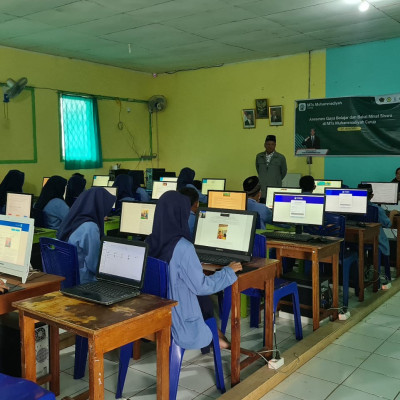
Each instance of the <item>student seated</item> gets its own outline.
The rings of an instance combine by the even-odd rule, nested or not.
[[[83,175],[79,173],[74,173],[70,179],[68,181],[66,190],[65,201],[69,207],[71,207],[79,195],[85,190],[86,182]]]
[[[398,192],[400,197],[400,167],[396,169],[395,176],[393,180],[390,182],[397,183],[398,183]]]
[[[142,202],[148,202],[150,201],[150,197],[144,188],[140,187],[141,183],[142,176],[141,171],[137,171],[133,170],[128,173],[128,174],[132,179],[132,192],[137,201]]]
[[[302,176],[299,181],[299,186],[301,189],[302,190],[302,194],[312,194],[314,190],[316,187],[314,178],[310,175],[305,175],[307,176]]]
[[[24,176],[25,178],[24,172],[17,170],[10,170],[6,175],[0,185],[0,214],[5,214],[6,208],[7,192],[22,193],[24,192],[22,190],[24,182]]]
[[[198,191],[191,187],[183,187],[179,192],[184,195],[190,198],[191,206],[189,218],[188,222],[190,234],[193,242],[194,240],[194,232],[196,217],[196,213],[199,207],[199,196]]]
[[[70,210],[63,197],[67,183],[66,179],[60,176],[51,176],[43,187],[39,198],[34,206],[37,210],[42,210],[44,227],[51,229],[58,230],[61,224]]]
[[[117,213],[120,213],[122,206],[121,201],[136,201],[135,197],[132,190],[133,185],[131,176],[127,174],[121,174],[116,177],[114,182],[113,187],[117,187],[117,200],[115,209]]]
[[[199,201],[202,203],[207,203],[208,199],[206,195],[204,195],[197,189],[196,188],[193,183],[194,183],[195,171],[187,167],[185,167],[180,171],[177,182],[177,189],[178,191],[184,187],[191,187],[197,190],[199,194]]]
[[[75,202],[63,222],[57,234],[57,238],[67,242],[76,246],[78,255],[80,279],[80,283],[86,283],[95,280],[95,276],[100,252],[100,240],[104,235],[104,218],[110,213],[116,198],[105,189],[101,187],[94,187],[82,193]]]
[[[169,281],[168,294],[169,298],[178,301],[178,305],[172,309],[172,326],[171,331],[173,338],[178,345],[186,349],[198,349],[208,346],[212,340],[212,333],[203,320],[212,316],[213,312],[212,303],[207,295],[215,293],[234,283],[237,279],[235,272],[242,269],[241,263],[235,262],[230,264],[214,274],[209,276],[204,275],[201,263],[198,258],[191,240],[188,224],[190,209],[190,202],[189,198],[176,191],[168,191],[161,196],[156,207],[152,234],[146,239],[149,246],[149,256],[163,260],[169,264]],[[211,309],[200,309],[201,298],[208,300],[208,304],[211,304]],[[220,346],[225,349],[229,344],[221,337]]]
[[[247,178],[243,182],[243,190],[248,194],[247,207],[247,211],[256,211],[259,216],[260,224],[259,229],[265,229],[267,224],[272,224],[272,213],[270,209],[264,204],[259,203],[261,196],[261,186],[259,182],[259,178],[256,176],[252,176]]]

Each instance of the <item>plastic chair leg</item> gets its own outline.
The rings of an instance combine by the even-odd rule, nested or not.
[[[120,350],[119,368],[118,377],[116,396],[116,400],[117,399],[121,398],[126,377],[129,364],[129,361],[132,355],[133,351],[133,343],[129,343],[121,347]]]
[[[231,286],[229,286],[224,289],[224,294],[222,311],[221,322],[221,330],[223,334],[225,334],[231,308],[232,297]]]
[[[295,322],[295,335],[297,340],[302,340],[303,338],[300,308],[299,297],[297,287],[296,289],[292,295],[293,306],[293,310]]]
[[[88,339],[80,336],[76,334],[75,350],[75,354],[74,375],[74,379],[80,379],[84,377],[85,373],[86,363],[88,351]]]
[[[250,327],[255,328],[259,328],[260,312],[261,297],[251,296],[250,299]]]
[[[180,373],[183,357],[185,350],[176,344],[173,338],[171,338],[170,353],[170,391],[169,395],[170,400],[176,400]]]

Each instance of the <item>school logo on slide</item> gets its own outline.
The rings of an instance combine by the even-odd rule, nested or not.
[[[306,109],[306,104],[304,103],[299,103],[299,111],[305,111]]]

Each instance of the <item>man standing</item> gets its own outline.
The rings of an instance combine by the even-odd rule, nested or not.
[[[256,159],[256,165],[261,187],[261,197],[265,202],[267,186],[274,187],[282,187],[282,179],[287,175],[287,167],[286,160],[284,155],[275,151],[276,143],[276,135],[267,135],[264,145],[266,151],[257,154]]]
[[[311,128],[310,132],[310,136],[305,139],[301,144],[306,146],[306,148],[315,149],[319,149],[321,148],[320,141],[319,137],[317,136],[314,128]]]

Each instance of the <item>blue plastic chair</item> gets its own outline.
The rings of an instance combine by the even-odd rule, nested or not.
[[[43,270],[46,273],[62,276],[66,279],[61,284],[61,288],[66,288],[80,284],[79,265],[76,247],[73,245],[66,242],[51,238],[44,237],[40,237],[39,240],[42,260]],[[85,372],[88,349],[88,340],[76,334],[75,350],[74,379],[79,379],[83,377]]]
[[[44,389],[40,386],[33,382],[22,378],[12,377],[0,373],[0,396],[1,400],[55,400],[55,395],[51,392]]]
[[[152,257],[148,257],[147,262],[144,284],[142,290],[143,293],[151,294],[166,298],[168,298],[168,264],[165,262]],[[171,336],[170,357],[170,400],[176,399],[176,397],[182,361],[185,350],[176,344]],[[223,393],[225,392],[221,355],[219,345],[217,326],[215,318],[211,318],[205,321],[211,330],[213,337],[212,343],[214,352],[214,359],[217,388]],[[133,343],[130,343],[120,348],[120,359],[116,399],[121,398],[125,381],[130,358],[131,358],[133,350]]]
[[[299,299],[297,285],[295,282],[291,282],[281,279],[275,278],[274,283],[273,308],[274,316],[274,324],[275,322],[275,314],[280,300],[284,297],[291,295],[292,297],[293,308],[295,323],[295,331],[296,339],[299,340],[303,339],[301,319]],[[264,295],[264,291],[257,289],[251,288],[241,292],[249,296],[250,296],[250,327],[258,327],[259,321],[259,314],[261,299]],[[221,320],[221,331],[225,333],[231,305],[231,287],[229,287],[224,290],[223,306],[223,314]],[[255,237],[253,251],[253,256],[264,258],[266,257],[266,239],[264,236],[256,234]],[[264,306],[264,321],[266,311]]]

